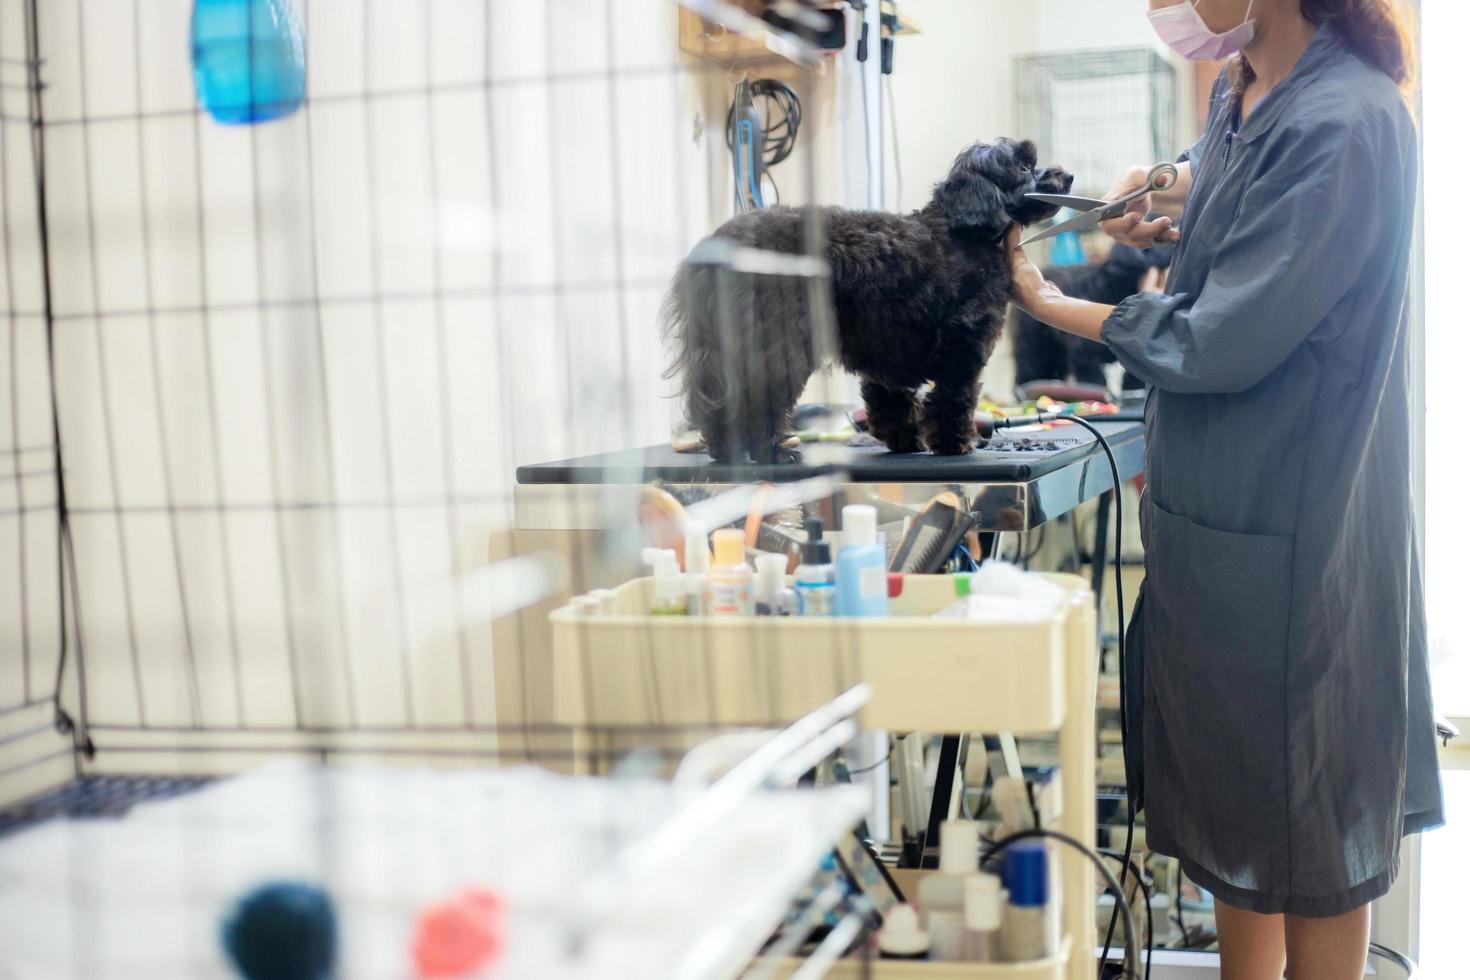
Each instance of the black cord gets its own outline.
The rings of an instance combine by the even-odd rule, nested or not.
[[[1114,565],[1119,647],[1119,698],[1120,726],[1126,751],[1128,732],[1125,655],[1126,645],[1126,626],[1123,609],[1123,586],[1121,566],[1122,524],[1122,505],[1121,480],[1115,457],[1103,434],[1092,422],[1074,415],[1066,415],[1066,420],[1083,426],[1093,434],[1098,444],[1104,451],[1109,463],[1114,491],[1115,536],[1114,543]],[[1127,831],[1125,839],[1124,853],[1132,855],[1136,816],[1131,789],[1125,788],[1127,815]],[[1106,962],[1106,951],[1111,945],[1121,907],[1115,906],[1103,946],[1104,953],[1099,973]],[[1131,862],[1124,865],[1123,878],[1125,882]]]
[[[1096,851],[1069,835],[1056,831],[1038,828],[1020,831],[1001,840],[985,851],[982,860],[987,860],[999,853],[1012,843],[1025,839],[1041,837],[1059,840],[1085,855],[1104,878],[1107,888],[1115,897],[1118,906],[1128,903],[1122,886]],[[1125,956],[1124,965],[1124,975],[1137,980],[1138,940],[1132,915],[1124,919]],[[1074,937],[1073,942],[1081,942],[1083,937]],[[1102,962],[1106,963],[1106,946]]]
[[[748,83],[752,101],[765,99],[765,103],[760,109],[764,124],[763,160],[766,168],[773,167],[788,158],[795,148],[802,119],[801,101],[794,90],[784,83],[773,79],[758,79]],[[727,112],[727,147],[733,150],[735,143],[734,103]]]
[[[1127,865],[1132,872],[1144,896],[1147,919],[1146,944],[1144,948],[1145,978],[1151,976],[1151,962],[1155,939],[1152,906],[1153,889],[1152,878],[1141,863],[1136,863],[1130,860],[1126,861],[1120,852],[1100,847],[1097,852]],[[1129,904],[1129,914],[1132,915],[1132,900]],[[1104,960],[1107,955],[1107,946],[1103,950]],[[1136,898],[1138,889],[1134,889]]]
[[[890,736],[888,744],[888,750],[880,760],[868,766],[858,769],[849,769],[848,772],[849,777],[863,774],[873,771],[890,761],[891,755],[894,745],[894,740]]]

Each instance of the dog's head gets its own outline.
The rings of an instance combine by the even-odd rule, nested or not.
[[[1066,194],[1071,188],[1074,176],[1058,167],[1038,168],[1036,147],[1032,142],[1001,139],[991,144],[975,143],[957,157],[947,177],[936,185],[931,204],[944,218],[952,229],[998,239],[1012,223],[1027,225],[1052,217],[1059,208],[1025,197],[1030,192]]]

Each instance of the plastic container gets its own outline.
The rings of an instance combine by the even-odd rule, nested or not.
[[[715,532],[713,536],[713,561],[704,581],[702,609],[706,616],[750,616],[754,614],[754,573],[744,558],[744,535],[738,530],[726,528]]]
[[[196,96],[215,121],[226,124],[247,124],[288,116],[300,107],[306,94],[306,67],[302,29],[289,0],[195,0],[191,29],[191,44]]]
[[[1003,962],[1005,958],[1002,930],[1004,905],[1000,878],[994,874],[980,872],[964,878],[964,930],[961,945],[961,959],[970,962]]]
[[[671,549],[646,548],[643,552],[643,561],[652,567],[654,580],[654,595],[649,610],[650,615],[667,616],[682,616],[687,614],[687,600],[683,579],[678,567],[676,552]]]
[[[888,602],[886,556],[877,540],[876,527],[877,514],[874,506],[854,504],[844,507],[842,512],[844,545],[836,556],[836,611],[839,616],[881,617],[887,614]]]
[[[703,615],[704,583],[710,566],[711,558],[708,527],[704,522],[696,519],[688,519],[685,524],[684,537],[684,562],[687,614],[693,616]]]
[[[883,926],[877,935],[880,957],[884,959],[923,960],[929,958],[931,943],[929,934],[920,927],[917,914],[912,906],[907,904],[897,904],[885,917]]]
[[[798,600],[799,614],[803,616],[830,616],[835,614],[835,567],[832,562],[830,543],[823,538],[823,522],[817,518],[810,518],[805,523],[807,540],[802,547],[802,562],[794,571],[794,587]]]
[[[796,614],[798,603],[794,590],[786,585],[786,574],[787,556],[778,554],[763,554],[756,558],[755,613],[759,616],[790,616]]]
[[[1049,957],[1055,948],[1057,930],[1049,897],[1049,861],[1045,842],[1038,840],[1022,840],[1006,848],[1005,881],[1010,898],[1006,907],[1004,934],[1008,959],[1019,962]]]
[[[953,961],[961,959],[964,928],[964,887],[966,879],[977,872],[979,827],[971,820],[948,820],[941,824],[939,870],[921,880],[918,892],[918,903],[923,914],[924,927],[930,934],[932,959]]]

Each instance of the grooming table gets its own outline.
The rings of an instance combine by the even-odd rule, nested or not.
[[[891,453],[881,446],[834,447],[821,445],[804,447],[811,462],[768,465],[715,463],[704,453],[676,453],[670,446],[656,446],[518,467],[514,519],[519,530],[598,529],[634,513],[639,486],[655,480],[671,488],[685,486],[714,491],[759,481],[788,482],[824,475],[841,475],[846,483],[862,485],[877,497],[918,507],[943,490],[957,490],[967,501],[981,533],[1022,531],[1034,528],[1113,488],[1107,460],[1090,433],[1078,426],[1063,426],[1042,431],[1004,430],[985,448],[965,457]],[[1116,457],[1122,481],[1142,471],[1144,427],[1136,421],[1095,420]],[[846,459],[831,459],[833,449],[843,449]],[[626,507],[614,499],[626,495]]]

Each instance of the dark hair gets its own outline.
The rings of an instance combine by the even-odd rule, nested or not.
[[[1418,59],[1412,15],[1402,0],[1300,0],[1300,9],[1303,16],[1314,25],[1332,22],[1346,43],[1362,57],[1396,82],[1407,98],[1418,82]],[[1246,59],[1238,55],[1230,63],[1230,75],[1235,92],[1238,96],[1255,76]]]

